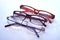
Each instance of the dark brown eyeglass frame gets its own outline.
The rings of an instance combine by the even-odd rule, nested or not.
[[[25,16],[26,15],[22,15],[23,16],[25,17],[23,21],[27,18],[29,18],[30,19],[30,23],[32,18],[33,19],[38,20],[42,23],[44,27],[46,27],[45,22],[47,22],[45,18],[43,17],[42,17],[44,20],[32,17],[30,16],[37,16],[35,15],[30,15],[26,13],[23,11],[14,11],[13,14],[14,17],[14,14],[17,14],[18,16],[22,16],[20,15],[23,13],[27,15]],[[17,12],[18,12],[20,13],[15,13]]]

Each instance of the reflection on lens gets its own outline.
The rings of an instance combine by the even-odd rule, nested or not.
[[[31,19],[31,23],[35,24],[36,25],[42,25],[40,21],[35,19]]]
[[[13,18],[11,19],[13,19],[17,22],[21,23],[24,19],[25,17],[21,15],[19,16],[15,14],[14,14]]]

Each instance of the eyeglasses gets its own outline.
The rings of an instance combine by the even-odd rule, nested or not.
[[[36,27],[32,27],[32,26],[24,25],[25,24],[19,23],[19,22],[15,21],[16,19],[15,18],[17,17],[17,18],[22,19],[20,21],[24,20],[24,17],[29,18],[29,17],[26,17],[27,16],[27,14],[26,15],[24,15],[26,13],[22,14],[22,13],[20,15],[19,14],[16,15],[14,12],[14,16],[7,17],[8,20],[16,23],[13,23],[5,26],[5,27],[8,27],[13,25],[19,25],[24,27],[32,29],[35,33],[38,38],[39,36],[36,30],[39,30],[39,31],[45,31],[45,28],[42,27],[42,28],[36,28]],[[31,17],[31,20],[35,19],[35,20],[39,20],[40,21],[40,19],[37,18]],[[41,20],[41,21],[44,21],[44,20]],[[19,15],[19,16],[18,15]],[[29,16],[29,15],[28,15]],[[32,16],[32,15],[31,15]],[[14,19],[14,20],[13,20]]]
[[[33,30],[38,38],[39,38],[39,33],[38,35],[37,29],[40,33],[40,31],[45,31],[46,24],[45,24],[48,20],[50,24],[51,23],[53,22],[50,20],[55,18],[55,15],[49,12],[42,10],[38,10],[32,7],[25,5],[21,5],[20,8],[26,11],[15,11],[13,12],[13,16],[7,17],[7,21],[8,20],[12,22],[15,22],[4,26],[7,27],[14,25],[17,25],[25,27],[25,28]],[[42,26],[38,28],[36,27],[31,26],[31,24],[39,26]],[[43,28],[43,26],[44,26],[44,27]]]
[[[27,12],[33,12],[31,13],[36,14],[42,17],[45,17],[48,22],[49,20],[49,23],[51,23],[53,22],[49,19],[54,19],[55,17],[55,15],[47,11],[42,10],[38,10],[30,6],[26,5],[22,5],[19,7]],[[46,12],[44,14],[40,12]]]
[[[24,21],[25,19],[29,19],[30,22],[36,25],[41,25],[41,22],[45,28],[46,27],[45,23],[46,21],[47,20],[42,17],[38,17],[37,15],[30,15],[26,13],[23,11],[14,11],[13,14],[14,12],[13,17],[14,15],[14,14],[18,16],[20,17],[18,18],[22,18],[20,19]],[[37,18],[36,19],[36,17],[37,17]]]

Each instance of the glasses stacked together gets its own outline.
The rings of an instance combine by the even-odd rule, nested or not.
[[[20,5],[20,9],[24,10],[22,11],[15,11],[13,12],[13,16],[7,17],[7,20],[12,21],[10,22],[14,22],[4,26],[7,27],[14,25],[17,25],[22,26],[29,29],[33,30],[38,38],[39,38],[39,35],[37,31],[38,29],[39,32],[44,31],[45,31],[45,27],[46,27],[48,26],[44,23],[50,22],[48,23],[52,23],[52,20],[50,20],[55,18],[55,15],[49,12],[42,10],[38,10],[30,6],[24,5]],[[36,25],[40,27],[39,28],[37,27],[32,26],[32,25]]]

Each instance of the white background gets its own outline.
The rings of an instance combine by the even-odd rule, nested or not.
[[[0,0],[0,40],[60,40],[60,3],[59,5],[60,1],[60,0]],[[3,26],[7,24],[7,22],[6,17],[12,15],[14,10],[20,10],[19,7],[21,4],[28,5],[33,7],[37,9],[40,9],[48,11],[53,13],[53,15],[54,13],[56,17],[55,18],[53,23],[48,25],[47,23],[47,27],[45,33],[41,34],[40,37],[41,38],[37,38],[34,33],[33,35],[33,32],[31,32],[24,28],[20,28],[16,29],[15,27],[15,29],[11,28],[6,28]]]

